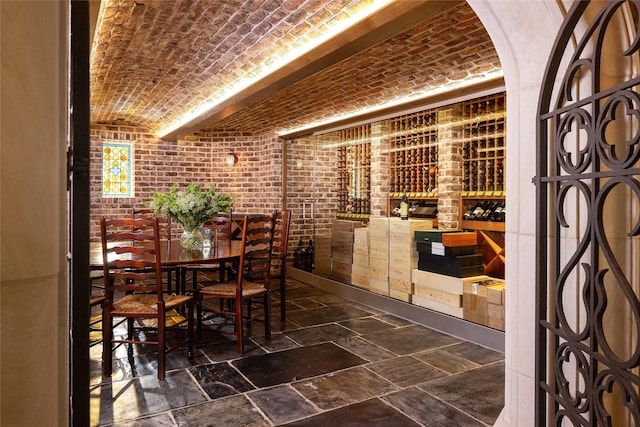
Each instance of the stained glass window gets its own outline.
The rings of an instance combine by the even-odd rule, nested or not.
[[[132,144],[127,142],[104,142],[102,145],[102,197],[133,197],[133,179],[132,166],[133,161]]]

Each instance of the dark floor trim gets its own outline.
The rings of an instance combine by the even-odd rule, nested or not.
[[[505,349],[505,336],[503,332],[477,324],[401,301],[323,277],[295,268],[287,268],[288,276],[292,278],[326,291],[371,307],[397,316],[464,340],[469,341],[490,349],[504,353]]]

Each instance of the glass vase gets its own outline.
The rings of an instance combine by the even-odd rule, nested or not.
[[[202,249],[203,238],[200,231],[197,227],[195,230],[189,231],[185,229],[180,237],[180,244],[183,248],[188,249]]]

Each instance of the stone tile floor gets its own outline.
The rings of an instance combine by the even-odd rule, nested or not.
[[[91,348],[92,383],[90,391],[91,425],[144,426],[379,426],[479,426],[492,425],[501,411],[504,400],[504,358],[501,354],[322,291],[291,279],[287,285],[287,321],[283,325],[279,318],[278,298],[274,297],[273,318],[273,336],[270,342],[264,341],[263,326],[257,322],[247,330],[245,357],[237,356],[235,341],[218,331],[227,326],[210,321],[202,343],[191,362],[186,358],[186,351],[179,349],[168,354],[166,380],[158,381],[153,346],[136,346],[131,357],[124,348],[116,348],[112,378],[102,380],[100,360],[101,344]]]

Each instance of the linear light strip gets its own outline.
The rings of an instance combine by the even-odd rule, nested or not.
[[[368,7],[364,7],[355,13],[342,20],[338,20],[334,21],[324,34],[310,41],[295,49],[284,52],[279,61],[273,61],[272,65],[257,70],[252,77],[246,77],[236,81],[226,90],[220,95],[212,98],[206,101],[194,109],[182,116],[176,121],[159,130],[157,134],[161,138],[202,115],[251,86],[260,80],[323,44],[336,35],[336,29],[341,28],[339,32],[343,32],[374,13],[391,3],[394,0],[374,0]]]

